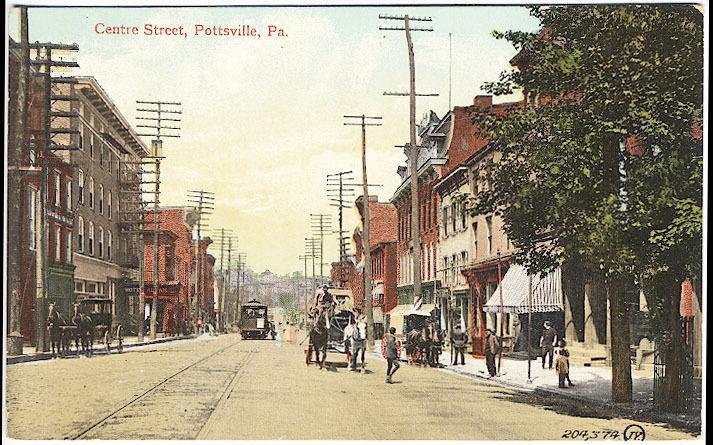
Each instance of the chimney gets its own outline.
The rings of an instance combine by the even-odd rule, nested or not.
[[[473,102],[473,106],[479,109],[486,109],[492,107],[492,96],[490,95],[478,95],[474,97]]]

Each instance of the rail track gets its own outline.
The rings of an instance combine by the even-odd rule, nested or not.
[[[204,431],[216,409],[230,396],[246,365],[254,354],[253,350],[243,351],[230,351],[242,342],[237,341],[191,363],[158,382],[139,394],[121,403],[107,414],[86,423],[64,437],[69,440],[82,439],[196,439]],[[224,365],[209,364],[209,362],[221,359],[225,361],[225,353],[231,354],[231,359]],[[237,360],[232,360],[232,355],[237,355]]]

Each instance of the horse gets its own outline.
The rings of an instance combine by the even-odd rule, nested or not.
[[[51,349],[52,358],[64,357],[68,349],[63,328],[67,326],[67,321],[55,307],[54,303],[50,303],[48,307],[47,326]]]
[[[310,347],[308,350],[307,365],[311,364],[311,351],[313,350],[315,354],[315,360],[318,364],[320,369],[323,369],[327,354],[327,347],[329,332],[326,326],[326,320],[325,311],[321,311],[312,324],[309,331]],[[322,354],[320,359],[320,350]]]
[[[428,347],[427,362],[431,367],[436,367],[440,366],[440,355],[442,352],[442,348],[444,341],[444,336],[442,331],[440,331],[434,323],[429,323],[425,329],[428,340],[427,347]]]
[[[406,336],[407,341],[406,344],[406,353],[408,357],[409,364],[421,363],[428,349],[427,346],[426,330],[418,329],[412,329]]]
[[[79,308],[80,305],[75,303],[73,306],[74,313],[71,322],[76,326],[75,337],[75,344],[78,354],[80,349],[80,341],[82,352],[88,357],[93,355],[93,345],[95,333],[95,328],[92,319],[87,315],[82,313]]]
[[[356,371],[358,357],[361,355],[361,371],[364,372],[365,368],[365,356],[367,333],[367,325],[362,319],[355,324],[353,343],[354,347],[351,353],[351,369]]]

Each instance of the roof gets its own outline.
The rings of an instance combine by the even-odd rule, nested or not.
[[[563,311],[563,298],[561,272],[561,267],[543,277],[539,275],[532,275],[532,297],[530,302],[529,295],[529,281],[530,277],[523,266],[516,264],[512,264],[493,294],[486,303],[483,308],[485,312],[496,313],[501,312],[501,289],[502,291],[502,311],[508,313],[537,313]]]
[[[90,102],[114,128],[125,141],[132,150],[141,157],[148,156],[148,151],[147,147],[119,110],[106,92],[93,76],[76,76],[78,82],[76,86]]]

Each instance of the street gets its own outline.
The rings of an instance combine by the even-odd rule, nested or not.
[[[322,370],[304,364],[303,346],[270,341],[242,341],[236,333],[141,347],[109,356],[50,360],[7,366],[7,413],[9,437],[19,439],[440,439],[485,440],[560,439],[569,431],[587,431],[590,436],[608,431],[622,432],[633,422],[643,427],[647,439],[661,440],[690,439],[694,436],[660,426],[620,419],[595,418],[583,411],[567,413],[528,402],[528,395],[430,368],[402,365],[391,386],[384,383],[385,362],[372,358],[367,360],[367,371],[364,375],[349,373],[343,365],[344,355],[330,353],[326,361],[335,363]]]

